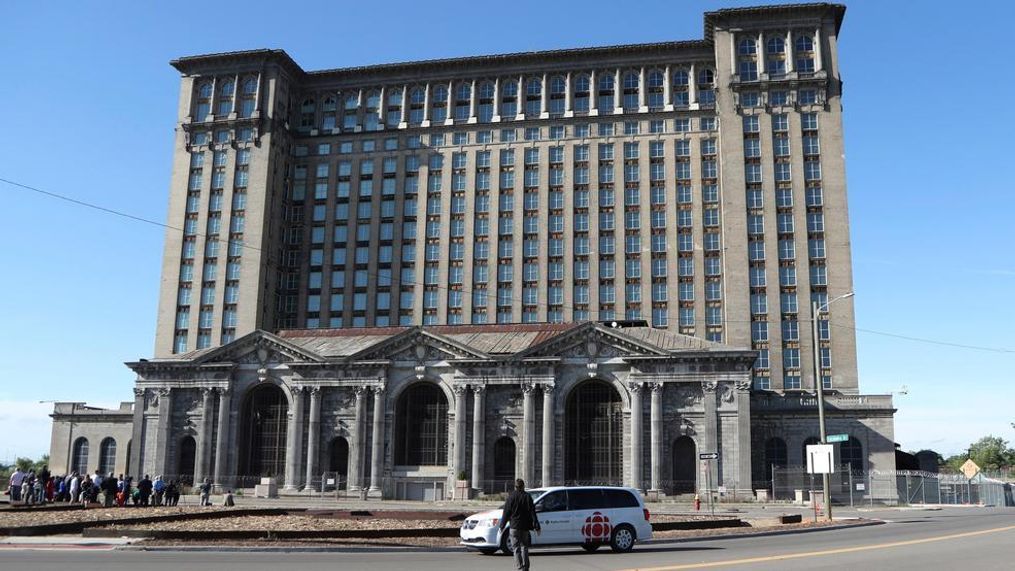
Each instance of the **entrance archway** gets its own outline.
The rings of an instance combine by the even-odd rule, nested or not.
[[[280,387],[272,384],[262,384],[249,391],[244,418],[245,437],[242,442],[246,447],[246,452],[243,456],[243,475],[263,477],[268,476],[281,477],[285,470],[286,448],[286,437],[288,422],[288,399]]]
[[[329,471],[337,473],[339,482],[339,489],[346,489],[348,473],[348,464],[349,448],[347,440],[342,437],[337,437],[331,440],[329,447]]]
[[[437,385],[427,382],[419,382],[405,390],[399,397],[396,409],[396,436],[395,465],[418,466],[445,466],[448,461],[448,402],[444,393]]]
[[[515,477],[516,457],[516,447],[512,438],[508,437],[501,437],[494,444],[494,457],[493,492],[511,491]]]
[[[674,494],[693,493],[697,490],[697,468],[696,447],[692,438],[685,435],[675,440],[672,446],[672,489]]]
[[[600,484],[621,485],[623,476],[622,439],[623,435],[623,405],[620,395],[612,385],[600,380],[591,380],[582,383],[568,395],[565,413],[566,439],[565,478],[569,483],[582,484]]]
[[[178,467],[177,472],[177,478],[181,484],[193,484],[196,455],[196,440],[191,436],[186,436],[180,442]]]

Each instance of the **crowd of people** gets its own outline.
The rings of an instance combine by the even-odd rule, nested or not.
[[[64,476],[52,475],[49,469],[44,466],[38,471],[16,469],[9,478],[7,493],[12,505],[40,505],[46,503],[80,503],[84,505],[99,503],[106,507],[143,506],[178,506],[182,485],[175,480],[165,481],[161,475],[153,480],[147,475],[137,481],[130,475],[115,475],[111,472],[104,476],[97,470],[91,475],[74,472]],[[198,486],[201,496],[201,505],[210,505],[211,484],[206,479]]]

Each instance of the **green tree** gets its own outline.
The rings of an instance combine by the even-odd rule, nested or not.
[[[1010,448],[1007,441],[1000,437],[986,436],[969,446],[969,457],[983,470],[995,471],[1003,467],[1007,467],[1015,463],[1015,450]]]

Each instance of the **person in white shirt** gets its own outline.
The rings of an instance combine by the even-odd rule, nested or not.
[[[26,474],[19,469],[18,467],[11,476],[9,482],[10,500],[13,505],[13,503],[21,500],[21,488]]]
[[[73,473],[70,482],[69,489],[70,503],[77,503],[79,498],[78,498],[80,491],[80,478],[77,472]]]

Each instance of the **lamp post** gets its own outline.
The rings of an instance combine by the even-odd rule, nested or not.
[[[818,317],[821,312],[827,310],[834,302],[854,296],[854,292],[849,292],[833,299],[819,306],[818,301],[812,301],[812,339],[814,370],[819,420],[819,432],[821,444],[827,444],[824,405],[824,395],[823,380],[821,374],[818,334]],[[832,514],[830,498],[830,478],[827,472],[822,475],[823,495],[825,506],[825,520],[832,521]]]

